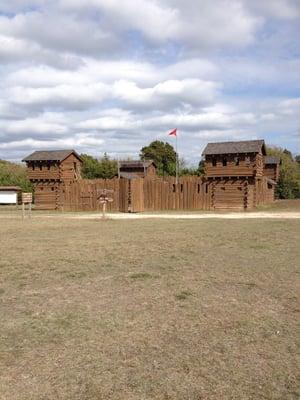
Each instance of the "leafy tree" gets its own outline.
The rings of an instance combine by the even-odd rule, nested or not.
[[[98,160],[98,159],[86,154],[82,154],[81,157],[83,161],[82,170],[82,177],[88,179],[95,179],[99,178],[106,179],[110,179],[117,175],[117,160],[111,160],[108,155],[104,152],[104,156]]]
[[[150,145],[143,147],[140,152],[140,156],[141,160],[152,160],[156,163],[159,175],[176,175],[176,153],[172,145],[166,142],[156,140],[150,143]]]
[[[105,179],[110,179],[117,175],[118,173],[118,165],[116,160],[110,159],[108,155],[105,153],[104,152],[104,156],[99,160],[100,172],[102,178]]]
[[[286,149],[276,147],[272,147],[267,150],[268,155],[271,155],[279,157],[281,161],[280,172],[279,180],[276,187],[276,192],[278,197],[282,199],[295,198],[300,198],[300,165],[297,161],[293,159],[291,152]]]
[[[200,160],[198,167],[198,175],[201,176],[205,174],[205,165],[204,160]]]
[[[27,172],[25,166],[10,162],[2,160],[0,160],[0,186],[21,186],[22,191],[29,192],[33,190],[32,186],[27,176]]]
[[[82,177],[86,179],[94,179],[98,178],[100,174],[99,163],[97,159],[89,155],[85,154],[81,154],[80,156],[83,162],[81,172]]]

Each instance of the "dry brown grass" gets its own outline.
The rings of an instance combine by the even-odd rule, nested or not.
[[[300,209],[300,199],[292,199],[290,200],[277,200],[273,203],[271,203],[264,205],[259,206],[256,210],[254,209],[253,211],[261,211],[259,210],[268,211],[299,211]]]
[[[297,384],[297,350],[299,307],[299,290],[300,226],[298,221],[261,220],[215,221],[147,220],[131,221],[59,220],[34,219],[23,221],[17,220],[0,220],[0,298],[1,314],[0,337],[0,398],[7,400],[65,400],[126,399],[134,400],[267,399],[298,399],[300,394]]]

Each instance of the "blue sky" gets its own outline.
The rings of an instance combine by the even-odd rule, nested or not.
[[[203,148],[208,141],[237,140],[263,138],[269,144],[288,148],[295,154],[300,152],[300,0],[134,0],[9,0],[0,0],[0,158],[17,161],[36,149],[74,148],[78,151],[100,156],[105,152],[114,157],[137,156],[141,147],[156,139],[173,141],[166,134],[176,126],[179,130],[179,153],[191,164],[198,162]]]

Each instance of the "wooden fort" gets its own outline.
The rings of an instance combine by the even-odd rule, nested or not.
[[[77,181],[81,178],[81,169],[82,161],[79,155],[73,150],[55,150],[51,151],[37,151],[24,158],[22,161],[26,162],[28,174],[28,177],[34,187],[35,199],[35,207],[38,209],[59,209],[63,207],[63,196],[65,189],[65,187]]]
[[[203,152],[205,168],[205,177],[211,193],[211,209],[251,209],[262,203],[270,202],[274,200],[275,186],[279,176],[279,169],[274,172],[275,165],[273,163],[271,169],[264,161],[269,159],[266,155],[266,148],[263,140],[249,140],[251,141],[228,142],[208,143]]]
[[[178,183],[174,177],[160,177],[156,175],[156,167],[154,162],[127,161],[120,164],[120,178],[116,177],[108,180],[100,179],[93,180],[81,179],[80,173],[82,161],[74,150],[47,151],[37,151],[24,159],[27,165],[29,178],[35,189],[35,205],[37,209],[50,209],[79,211],[100,210],[101,206],[98,194],[105,189],[113,190],[113,202],[108,205],[108,211],[134,212],[164,210],[197,210],[238,209],[242,210],[253,209],[258,205],[274,201],[275,186],[279,178],[279,159],[267,156],[264,140],[253,140],[248,141],[209,143],[203,151],[205,170],[205,175],[201,177],[196,176],[180,177]]]

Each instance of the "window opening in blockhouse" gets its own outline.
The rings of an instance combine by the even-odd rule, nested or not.
[[[240,162],[240,161],[239,157],[235,157],[235,165],[238,166]]]
[[[200,184],[198,184],[197,187],[197,192],[199,195],[200,191]]]
[[[181,192],[183,192],[183,184],[180,185]]]
[[[205,184],[205,192],[207,195],[208,191],[208,184]]]
[[[214,157],[212,160],[212,165],[215,167],[217,165],[217,161]]]
[[[39,168],[42,172],[42,163],[39,164]]]
[[[173,193],[177,192],[176,191],[176,186],[177,185],[173,184]]]
[[[225,158],[223,158],[222,162],[223,166],[227,166],[227,159]]]

